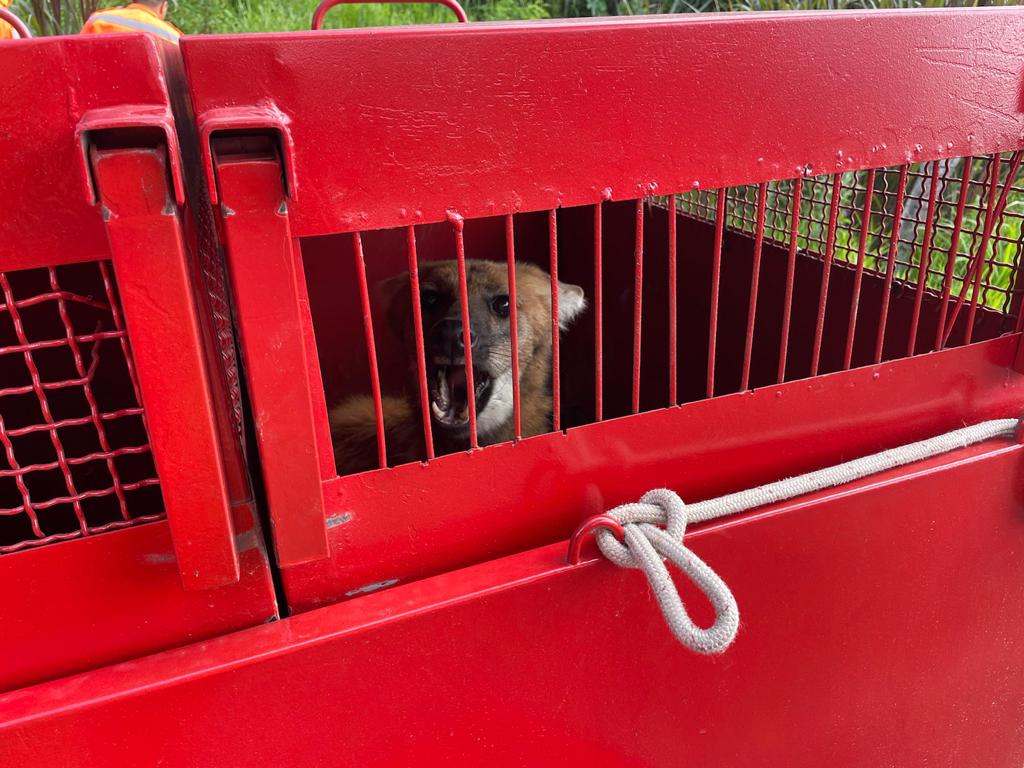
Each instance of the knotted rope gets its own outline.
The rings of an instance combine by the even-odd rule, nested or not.
[[[935,437],[773,483],[686,506],[672,490],[658,489],[645,493],[639,502],[621,505],[605,513],[623,525],[624,539],[621,543],[608,528],[597,528],[597,543],[604,556],[620,567],[643,569],[670,631],[685,647],[702,654],[721,653],[734,641],[739,625],[739,609],[731,590],[713,570],[683,544],[687,523],[716,519],[836,486],[992,439],[1014,436],[1019,423],[1018,419],[1002,419],[984,422]],[[704,629],[694,624],[681,601],[664,559],[676,565],[708,599],[714,609],[715,619],[711,627]]]

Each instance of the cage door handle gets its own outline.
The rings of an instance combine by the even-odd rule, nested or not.
[[[314,12],[311,26],[311,30],[320,30],[327,11],[337,5],[370,2],[417,3],[438,4],[450,9],[455,15],[459,23],[468,23],[468,16],[457,0],[322,0]]]
[[[22,19],[5,7],[0,6],[0,22],[5,22],[14,28],[20,38],[25,39],[31,38],[32,34]]]

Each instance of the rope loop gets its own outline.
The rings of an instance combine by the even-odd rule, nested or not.
[[[598,546],[605,557],[621,567],[643,570],[670,630],[685,647],[702,654],[711,654],[723,652],[734,641],[739,625],[739,609],[731,590],[713,570],[682,543],[688,521],[686,507],[679,495],[667,489],[656,489],[645,493],[638,503],[623,504],[606,514],[621,524],[625,533],[624,542],[620,542],[608,528],[599,528],[596,534]],[[709,600],[715,612],[715,620],[711,627],[704,629],[694,623],[687,612],[665,563],[665,558],[677,566]]]
[[[993,439],[1020,439],[1024,431],[1017,417],[986,421],[913,443],[757,487],[686,505],[676,493],[666,489],[655,489],[645,494],[639,502],[622,505],[601,516],[585,521],[570,541],[570,563],[578,563],[581,539],[591,531],[596,531],[598,546],[605,557],[621,567],[643,570],[670,630],[683,645],[699,653],[709,654],[722,652],[734,641],[739,625],[738,605],[729,588],[712,569],[683,544],[687,523],[713,520],[849,483],[862,478]],[[704,630],[692,622],[679,596],[665,563],[666,559],[676,565],[709,600],[715,610],[715,622]],[[620,524],[622,528],[621,542],[612,531]]]

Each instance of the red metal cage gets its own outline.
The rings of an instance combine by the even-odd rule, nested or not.
[[[734,452],[764,439],[735,415],[749,399],[678,410],[680,404],[996,338],[1016,328],[1019,215],[1006,205],[1019,174],[1021,129],[1009,65],[965,70],[946,51],[1018,16],[1008,14],[768,15],[395,31],[400,56],[367,32],[191,39],[182,46],[212,195],[221,213],[278,552],[291,607],[303,609],[567,536],[578,521],[666,481],[673,467],[694,454],[721,454],[720,467],[735,466]],[[411,265],[441,257],[530,260],[585,288],[593,307],[562,340],[553,321],[553,435],[351,477],[337,477],[327,425],[328,405],[359,391],[379,400],[408,375],[372,286]],[[884,432],[859,431],[847,440],[815,442],[823,414],[797,399],[781,418],[800,434],[783,452],[743,453],[743,478],[722,471],[683,480],[685,492],[705,494],[934,432],[1004,407],[1016,397],[999,380],[992,403],[923,410],[922,403],[945,398],[953,381],[937,375],[906,400],[851,392],[843,379],[820,379],[862,419],[884,421]],[[821,72],[820,60],[845,73],[844,90]],[[959,377],[961,355],[933,362]],[[379,448],[386,465],[384,427],[378,407]],[[392,499],[411,493],[416,502],[396,508]],[[642,412],[650,415],[622,422],[607,419]],[[738,434],[711,428],[725,420]],[[893,81],[901,88],[866,87]]]
[[[0,241],[0,392],[0,579],[4,585],[1,688],[6,689],[136,656],[260,622],[277,615],[270,574],[241,465],[223,445],[238,439],[222,433],[215,414],[226,406],[211,398],[205,350],[181,205],[184,198],[178,143],[163,69],[155,43],[139,36],[23,40],[0,45],[0,67],[12,74],[0,86],[0,201],[7,212]]]
[[[566,539],[582,521],[661,486],[694,501],[788,477],[1022,410],[1021,295],[1024,14],[1014,8],[958,11],[739,14],[188,38],[162,58],[138,39],[32,43],[86,67],[101,45],[133,47],[155,91],[116,98],[142,131],[75,113],[49,141],[76,162],[85,145],[87,200],[67,194],[69,215],[49,229],[38,205],[15,233],[32,246],[0,251],[1,284],[14,335],[0,351],[27,374],[11,391],[44,406],[32,422],[53,436],[70,420],[108,442],[76,454],[61,434],[0,477],[23,496],[3,505],[29,545],[63,534],[77,539],[0,554],[0,572],[35,557],[160,530],[167,558],[148,618],[159,614],[164,649],[189,636],[223,637],[0,696],[0,760],[62,765],[70,739],[91,762],[183,763],[397,765],[445,760],[459,764],[744,765],[1019,764],[1022,758],[1020,441],[994,440],[696,528],[685,541],[728,582],[743,610],[738,638],[722,656],[696,657],[673,642],[639,572],[613,567],[586,542],[570,564]],[[440,455],[429,417],[414,424],[424,449],[410,461],[390,451],[385,399],[402,390],[426,412],[427,381],[417,282],[389,301],[409,303],[417,354],[411,364],[390,326],[380,282],[444,259],[455,261],[464,348],[471,349],[468,276],[477,258],[514,277],[516,261],[544,267],[552,280],[539,332],[551,346],[551,430],[484,446],[470,397],[467,449]],[[369,398],[376,469],[338,473],[328,408],[354,394]],[[240,519],[254,525],[239,433],[250,407],[254,442],[247,457],[263,489],[285,620],[233,632],[277,614],[257,531],[242,545]],[[114,653],[90,645],[77,662],[13,676],[24,683],[156,649],[135,634]],[[105,508],[123,530],[95,535],[78,466],[98,465]],[[128,484],[159,479],[167,519],[137,526]],[[589,306],[568,329],[559,328],[559,280],[583,287]],[[15,318],[39,305],[51,313],[52,335],[36,337]],[[509,344],[516,351],[526,320],[510,277]],[[70,351],[67,372],[42,366],[36,358],[51,341]],[[688,583],[679,587],[697,622],[710,623],[711,608]],[[82,390],[78,413],[58,413],[50,391]],[[64,274],[67,260],[99,273],[102,292]],[[122,411],[146,423],[146,435],[114,435]],[[26,161],[9,187],[0,175],[0,201],[29,186]],[[136,479],[121,464],[150,450],[154,463]],[[44,472],[52,488],[42,505],[27,477]],[[142,740],[123,725],[143,713],[151,724]],[[155,551],[124,543],[122,565]],[[14,616],[39,617],[18,592]],[[58,257],[68,240],[80,243],[82,258]],[[523,392],[513,386],[512,419],[521,418]],[[65,504],[63,531],[44,513]],[[160,191],[138,199],[140,177]],[[18,144],[53,153],[26,133]],[[6,442],[26,436],[4,421]],[[122,587],[136,570],[106,576]]]

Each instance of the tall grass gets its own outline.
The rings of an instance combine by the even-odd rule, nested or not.
[[[14,0],[10,9],[27,23],[34,35],[41,36],[78,33],[88,16],[97,8],[98,0]]]

